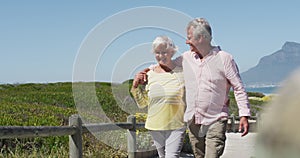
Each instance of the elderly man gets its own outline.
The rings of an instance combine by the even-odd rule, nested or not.
[[[225,136],[227,122],[229,101],[228,94],[232,86],[239,109],[240,121],[239,130],[241,133],[241,137],[247,135],[249,127],[248,118],[250,115],[250,107],[246,91],[241,80],[237,66],[231,55],[217,47],[211,45],[212,33],[211,25],[203,18],[196,18],[189,22],[187,28],[187,37],[186,44],[190,45],[190,50],[185,52],[175,60],[176,65],[182,65],[183,69],[186,92],[186,101],[187,107],[184,116],[184,121],[188,123],[190,140],[193,148],[195,157],[204,158],[213,158],[220,157],[223,153],[225,146],[226,134]],[[145,76],[140,78],[140,82],[144,82]],[[144,70],[141,74],[145,74],[146,70]]]
[[[194,151],[195,157],[220,157],[224,150],[226,137],[225,135],[227,122],[229,101],[228,94],[232,86],[239,109],[240,120],[239,131],[243,131],[241,135],[245,136],[248,132],[249,127],[248,122],[248,116],[250,116],[250,108],[248,98],[240,77],[237,66],[232,57],[229,53],[220,50],[220,48],[211,45],[212,34],[212,30],[208,22],[203,18],[197,18],[188,23],[187,29],[187,37],[186,44],[190,45],[190,50],[184,53],[177,61],[177,63],[182,63],[186,90],[186,94],[187,108],[184,117],[184,121],[188,122],[190,133],[190,138]]]

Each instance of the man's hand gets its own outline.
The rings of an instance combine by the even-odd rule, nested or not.
[[[249,128],[248,117],[246,116],[242,116],[240,119],[239,128],[239,132],[242,132],[241,136],[243,137],[244,136],[248,134]]]
[[[136,88],[137,88],[139,84],[143,84],[147,83],[147,75],[146,73],[151,69],[147,68],[142,71],[136,74],[133,82],[133,87]]]

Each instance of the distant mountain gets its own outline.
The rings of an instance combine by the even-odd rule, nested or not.
[[[285,79],[290,73],[299,67],[300,67],[300,45],[299,43],[291,42],[287,42],[281,47],[283,48],[270,55],[264,57],[260,59],[259,64],[245,72],[241,73],[241,75],[242,79],[246,86],[247,87],[258,86],[275,85],[279,85],[279,83]]]

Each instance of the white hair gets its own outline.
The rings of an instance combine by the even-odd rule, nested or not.
[[[161,45],[165,45],[167,47],[164,49],[168,50],[170,50],[174,53],[178,51],[178,47],[174,44],[173,40],[167,36],[159,36],[155,38],[152,44],[152,52],[154,52],[157,47]]]
[[[210,25],[206,19],[202,18],[196,18],[194,19],[188,23],[187,28],[186,27],[187,31],[192,27],[194,28],[194,30],[193,35],[195,39],[199,39],[200,35],[201,35],[209,41],[213,40],[212,39],[212,30]]]

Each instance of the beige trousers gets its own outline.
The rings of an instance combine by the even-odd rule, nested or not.
[[[197,124],[194,123],[194,119],[188,123],[189,130],[189,136],[190,140],[194,153],[195,158],[219,158],[223,153],[225,146],[226,135],[224,134],[226,133],[227,119],[221,119],[214,123],[208,126],[201,125]]]

